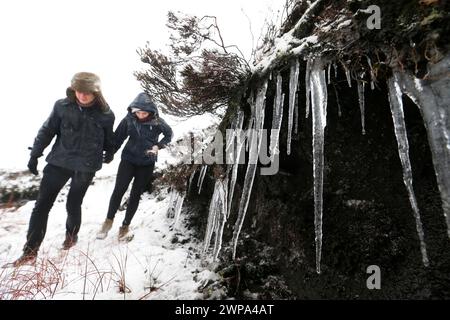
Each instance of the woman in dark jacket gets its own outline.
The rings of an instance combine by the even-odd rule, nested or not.
[[[138,207],[141,195],[145,187],[151,178],[157,158],[158,150],[163,148],[171,141],[173,133],[171,128],[164,120],[159,117],[157,108],[150,98],[146,93],[140,93],[130,105],[128,108],[128,113],[118,126],[114,134],[116,146],[116,150],[118,150],[127,137],[129,139],[123,150],[121,158],[121,162],[119,166],[114,190],[111,196],[107,217],[97,235],[97,239],[105,239],[112,226],[115,215],[120,205],[123,196],[132,180],[134,179],[128,202],[125,217],[119,230],[119,240],[127,236],[131,221]],[[158,141],[160,134],[163,134],[164,138]]]

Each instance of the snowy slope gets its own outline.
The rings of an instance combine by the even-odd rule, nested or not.
[[[131,231],[135,237],[129,242],[120,242],[117,238],[118,230],[124,216],[124,210],[117,213],[113,228],[105,240],[96,240],[96,234],[105,218],[110,196],[114,187],[116,169],[120,161],[120,150],[114,162],[103,169],[97,174],[85,197],[82,208],[83,212],[78,244],[68,251],[60,250],[65,234],[67,184],[61,191],[50,213],[46,236],[41,246],[36,265],[17,268],[0,269],[0,299],[200,299],[206,298],[201,291],[206,285],[218,279],[218,275],[208,270],[208,263],[201,258],[201,244],[197,241],[190,231],[186,229],[183,214],[175,226],[173,218],[166,217],[170,199],[167,189],[156,191],[151,195],[144,194],[131,225]],[[21,207],[0,209],[0,266],[19,257],[25,242],[29,219],[35,201],[30,201]],[[218,117],[200,116],[185,120],[179,119],[166,119],[174,129],[174,143],[189,132],[199,135],[204,135],[203,130],[218,123]],[[0,181],[5,190],[12,188],[21,190],[37,185],[40,179],[27,174],[21,175],[19,180],[7,173],[3,173]],[[177,163],[176,146],[160,152],[157,170],[162,170]]]
[[[199,243],[194,240],[190,231],[185,228],[182,220],[177,226],[173,226],[173,219],[165,217],[169,199],[165,190],[156,197],[145,194],[131,226],[134,239],[129,242],[119,242],[117,238],[118,229],[124,216],[124,211],[118,211],[112,231],[105,240],[96,240],[96,233],[105,217],[109,197],[113,188],[113,178],[98,178],[90,188],[83,204],[83,223],[80,231],[78,244],[68,251],[60,250],[64,238],[66,213],[65,208],[65,196],[67,192],[67,186],[63,189],[50,213],[47,235],[42,245],[36,266],[25,266],[15,269],[1,269],[0,274],[0,298],[5,299],[18,298],[35,299],[200,299],[204,296],[197,290],[210,279],[215,280],[218,276],[203,267],[200,257]],[[31,201],[16,211],[5,211],[0,214],[0,263],[3,264],[20,256],[28,225],[28,220],[35,201]],[[126,289],[124,294],[121,287]]]

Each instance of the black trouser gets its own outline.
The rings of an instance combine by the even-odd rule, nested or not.
[[[141,195],[152,176],[154,168],[154,164],[146,166],[141,166],[135,165],[128,161],[122,160],[119,166],[114,189],[110,200],[107,218],[113,220],[121,202],[122,198],[126,191],[132,179],[134,179],[127,206],[125,217],[122,224],[125,225],[130,225],[132,219],[138,207]]]
[[[24,247],[24,252],[29,252],[33,251],[37,252],[45,236],[49,213],[59,192],[69,179],[71,179],[70,187],[66,204],[67,215],[66,226],[66,234],[73,237],[78,233],[81,223],[81,205],[86,192],[96,172],[84,172],[74,171],[49,164],[47,164],[43,171],[43,177],[40,184],[39,194],[30,218],[29,227],[27,235],[27,241]]]

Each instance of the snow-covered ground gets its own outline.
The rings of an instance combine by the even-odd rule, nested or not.
[[[60,250],[65,236],[66,204],[68,184],[62,189],[50,213],[46,236],[41,246],[36,266],[0,269],[0,299],[203,299],[202,287],[218,278],[201,255],[202,246],[185,226],[185,218],[182,214],[175,226],[173,218],[167,216],[170,199],[167,189],[156,191],[151,195],[144,194],[131,225],[131,232],[135,237],[129,242],[118,241],[118,230],[124,216],[124,211],[119,211],[116,216],[114,226],[105,240],[96,240],[96,234],[105,218],[111,193],[114,187],[116,170],[120,160],[121,149],[116,155],[115,160],[98,172],[84,199],[82,207],[82,224],[77,245],[68,251]],[[0,265],[13,261],[21,255],[26,236],[29,219],[35,201],[30,201],[21,207],[0,209]],[[210,127],[217,125],[219,118],[215,116],[204,115],[185,119],[170,117],[164,117],[174,130],[173,146],[160,152],[156,170],[162,170],[179,162],[180,156],[175,143],[190,132],[205,138],[215,130]],[[19,191],[38,186],[41,176],[35,177],[27,173],[16,174],[6,171],[1,173],[0,182],[2,189]],[[41,158],[39,170],[46,162]]]
[[[66,214],[65,205],[67,185],[61,192],[50,213],[46,237],[41,247],[38,260],[35,266],[24,266],[17,268],[0,269],[0,299],[142,299],[200,299],[204,298],[200,290],[208,281],[217,279],[218,275],[208,270],[208,263],[202,263],[200,244],[184,226],[183,215],[177,225],[173,225],[173,219],[166,216],[169,200],[166,189],[157,195],[144,194],[139,208],[132,222],[131,229],[134,238],[128,242],[119,241],[117,236],[119,227],[124,216],[124,211],[118,211],[113,228],[105,240],[96,240],[96,234],[105,217],[109,198],[114,185],[113,177],[97,178],[88,191],[83,204],[83,221],[78,244],[67,251],[61,250],[61,245],[64,239]],[[20,256],[25,239],[30,214],[35,201],[31,201],[16,211],[3,210],[0,214],[0,261],[2,265]]]

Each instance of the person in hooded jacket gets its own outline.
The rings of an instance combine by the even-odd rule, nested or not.
[[[103,162],[108,163],[113,160],[114,152],[114,144],[113,127],[115,119],[114,115],[103,97],[100,86],[100,78],[95,74],[88,72],[79,72],[74,75],[71,81],[71,85],[66,91],[67,97],[56,102],[50,115],[41,127],[34,141],[28,164],[29,171],[37,176],[38,157],[42,156],[44,150],[56,135],[56,140],[50,152],[46,158],[47,164],[44,169],[38,196],[30,217],[28,230],[22,256],[10,264],[4,265],[16,267],[25,264],[34,264],[41,244],[45,237],[49,213],[57,196],[67,181],[71,179],[66,205],[67,214],[65,238],[62,249],[66,250],[76,244],[81,224],[81,206],[86,192],[96,173],[102,166]]]
[[[121,159],[118,169],[115,186],[110,199],[107,216],[101,227],[97,235],[97,239],[104,239],[112,227],[116,212],[119,208],[122,198],[133,179],[133,182],[124,219],[119,230],[119,240],[123,240],[128,236],[129,230],[129,226],[137,210],[141,195],[152,176],[159,149],[163,149],[171,141],[173,134],[171,127],[160,117],[156,106],[151,99],[146,93],[140,93],[129,106],[127,114],[117,127],[114,133],[116,148],[117,151],[128,137],[128,140],[122,152]],[[163,138],[159,140],[161,133]]]

